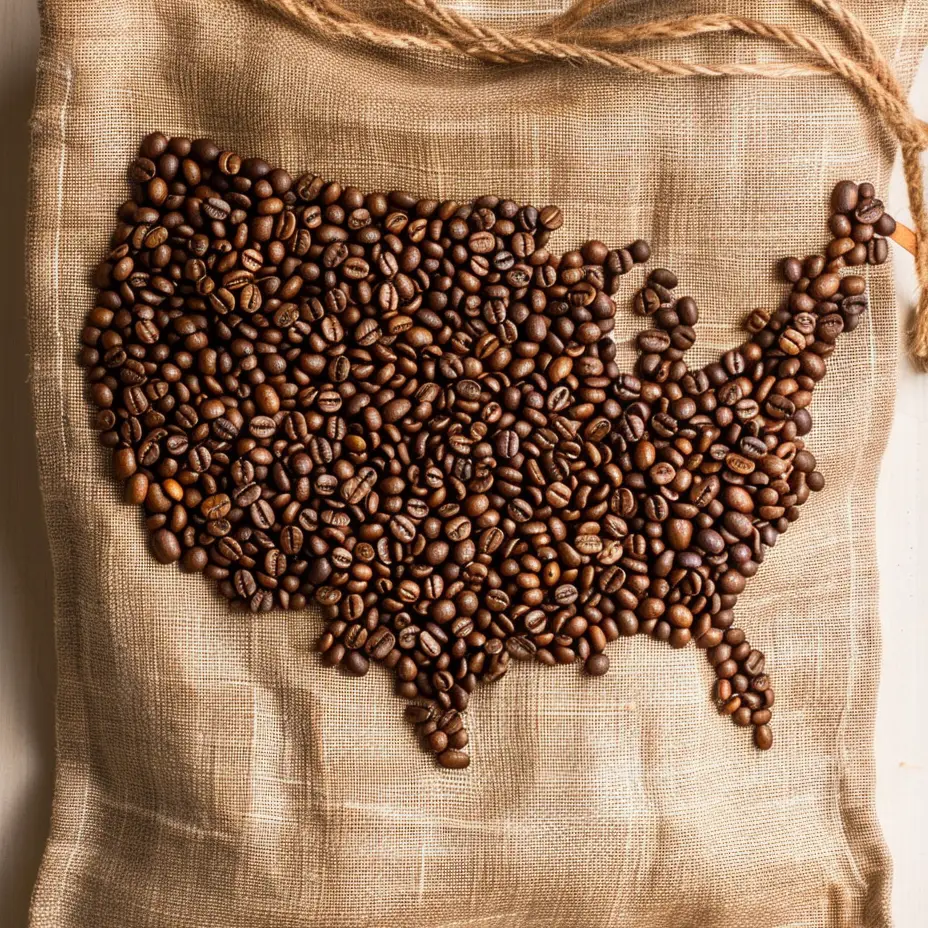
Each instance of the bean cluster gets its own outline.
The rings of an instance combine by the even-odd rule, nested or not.
[[[803,441],[811,426],[809,404],[840,332],[853,329],[866,305],[865,278],[838,274],[842,267],[883,261],[892,224],[869,184],[838,184],[827,254],[783,262],[791,292],[780,310],[755,309],[747,318],[750,340],[699,370],[683,359],[695,340],[698,309],[668,269],[653,269],[633,299],[633,310],[649,321],[637,337],[639,358],[634,375],[619,370],[613,336],[616,294],[622,276],[651,256],[645,241],[614,250],[595,240],[558,256],[546,244],[563,219],[557,207],[534,208],[490,195],[465,203],[361,191],[308,174],[297,178],[256,158],[245,159],[208,141],[146,137],[129,171],[134,194],[121,208],[110,251],[94,274],[98,295],[81,338],[100,442],[109,448],[128,502],[144,507],[154,558],[209,577],[225,597],[255,612],[320,606],[326,624],[318,644],[324,661],[360,677],[374,660],[391,669],[422,741],[446,768],[469,764],[463,716],[477,682],[499,680],[513,661],[582,665],[594,677],[609,670],[608,643],[641,633],[679,648],[694,640],[716,670],[716,701],[738,726],[752,726],[757,748],[770,748],[773,692],[762,655],[733,623],[735,602],[771,547],[824,481]]]

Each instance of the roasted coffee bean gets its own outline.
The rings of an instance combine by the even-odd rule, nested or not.
[[[761,750],[767,750],[771,748],[773,743],[773,738],[772,731],[766,723],[761,723],[756,726],[754,732],[754,742],[757,748]]]
[[[872,240],[868,243],[866,253],[868,262],[873,265],[880,265],[886,262],[888,255],[888,246],[885,238],[877,238]]]
[[[436,755],[438,762],[442,767],[454,770],[458,770],[466,768],[470,762],[470,757],[466,752],[449,748]]]
[[[151,538],[151,548],[156,559],[164,565],[178,561],[182,555],[181,543],[175,534],[166,528],[161,528],[154,532]]]
[[[609,671],[608,643],[641,632],[680,648],[695,637],[716,670],[718,700],[737,725],[753,725],[756,747],[769,749],[772,694],[763,656],[733,624],[735,599],[805,500],[825,483],[802,439],[811,426],[809,403],[839,332],[852,330],[866,305],[866,278],[838,275],[837,263],[883,262],[893,224],[868,186],[842,182],[832,196],[834,241],[823,255],[786,259],[781,268],[793,291],[781,307],[751,312],[748,342],[698,371],[683,360],[695,341],[699,312],[691,297],[676,297],[677,275],[658,267],[631,303],[652,321],[636,338],[640,356],[635,374],[620,374],[611,335],[621,275],[651,255],[643,240],[612,250],[596,240],[559,257],[547,251],[548,234],[563,224],[561,212],[485,197],[463,207],[398,193],[368,195],[307,175],[300,179],[212,144],[151,136],[129,172],[135,187],[111,252],[96,275],[101,290],[81,337],[100,442],[110,449],[128,501],[145,507],[154,557],[219,580],[221,592],[249,612],[322,607],[327,627],[318,644],[326,662],[360,677],[374,660],[395,671],[399,694],[420,700],[410,716],[441,766],[460,770],[470,762],[462,716],[477,682],[498,680],[515,662],[580,663],[592,677]]]
[[[597,653],[592,655],[586,660],[585,667],[586,672],[592,676],[601,676],[607,673],[609,668],[609,659],[607,655],[603,653]]]
[[[884,213],[884,207],[880,200],[871,198],[867,198],[859,201],[854,210],[854,215],[858,222],[863,223],[868,225],[872,225],[880,219]]]
[[[831,197],[831,206],[835,213],[848,213],[853,211],[857,207],[858,201],[858,185],[852,181],[846,180],[838,183],[833,190]]]
[[[370,665],[369,659],[360,650],[349,650],[343,659],[342,663],[346,670],[353,675],[358,676],[363,676],[368,672]]]

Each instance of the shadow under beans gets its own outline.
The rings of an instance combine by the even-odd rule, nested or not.
[[[37,29],[34,4],[8,6],[0,23],[0,33],[5,39],[0,54],[0,193],[4,208],[0,234],[0,275],[6,295],[3,335],[0,339],[0,393],[3,397],[3,449],[0,455],[0,664],[0,779],[4,787],[0,803],[0,924],[16,928],[26,925],[30,897],[48,828],[53,779],[55,670],[52,573],[39,491],[32,410],[28,384],[28,353],[24,261],[30,116],[34,94]]]

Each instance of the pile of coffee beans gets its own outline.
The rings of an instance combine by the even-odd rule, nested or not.
[[[563,224],[560,210],[488,196],[466,203],[362,191],[309,174],[298,177],[199,139],[146,137],[130,170],[132,197],[121,206],[110,252],[94,273],[98,296],[82,333],[82,351],[102,445],[109,448],[128,502],[144,507],[154,558],[209,577],[225,597],[255,612],[320,606],[326,623],[318,645],[324,661],[360,677],[375,660],[393,671],[421,740],[446,768],[469,764],[463,713],[478,682],[499,680],[514,661],[580,665],[594,677],[608,672],[610,641],[643,633],[678,648],[695,641],[715,669],[717,705],[769,749],[774,695],[762,655],[733,623],[736,600],[807,498],[825,483],[803,441],[811,426],[809,404],[840,332],[854,328],[867,303],[864,277],[839,274],[842,267],[884,261],[892,223],[868,184],[840,183],[833,194],[832,241],[825,254],[783,262],[792,289],[782,308],[749,313],[750,340],[699,370],[683,359],[695,340],[698,309],[668,269],[653,269],[631,302],[648,326],[636,337],[640,356],[635,373],[621,372],[615,359],[613,298],[623,275],[651,256],[643,240],[615,250],[596,240],[560,255],[548,250],[549,236]]]

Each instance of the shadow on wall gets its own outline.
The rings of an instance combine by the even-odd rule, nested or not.
[[[3,326],[0,341],[0,394],[3,398],[3,432],[0,456],[0,924],[13,928],[25,928],[31,890],[48,828],[53,778],[55,667],[52,615],[52,574],[37,479],[33,418],[27,380],[28,364],[24,286],[24,244],[30,115],[33,100],[38,29],[36,5],[32,0],[17,0],[0,6],[0,174],[0,201],[3,205],[3,220],[0,224],[0,279],[3,283]]]

